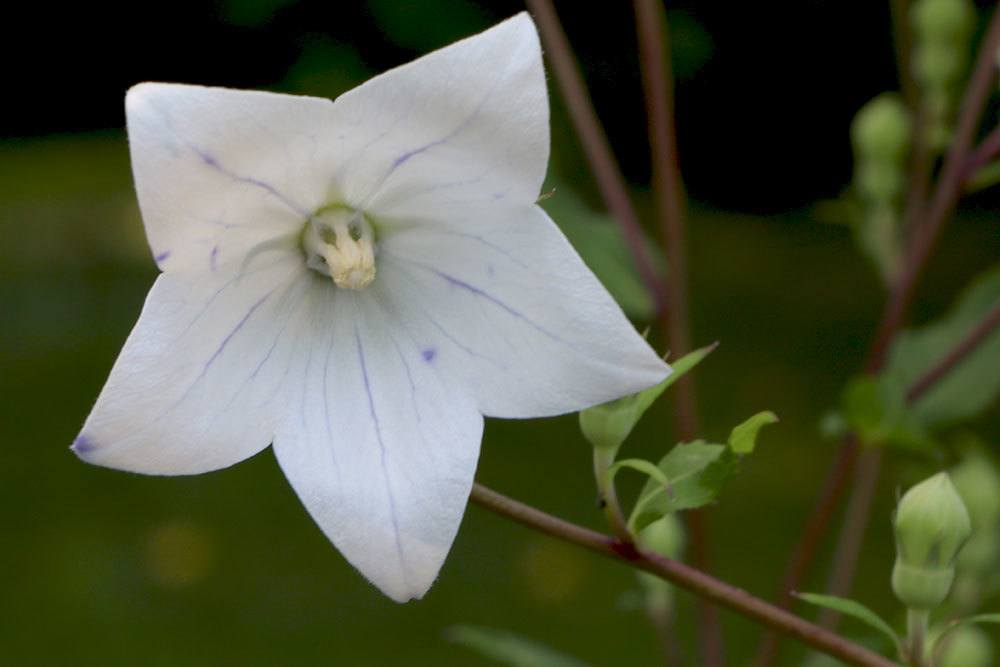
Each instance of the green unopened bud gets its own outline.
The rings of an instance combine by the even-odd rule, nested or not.
[[[644,547],[663,556],[676,560],[680,558],[685,547],[686,539],[683,524],[675,514],[667,514],[651,523],[640,531],[638,537],[639,543]]]
[[[939,667],[991,667],[993,663],[993,649],[990,640],[982,630],[973,626],[962,626],[952,631],[945,639],[945,644],[939,659],[935,664]]]
[[[903,161],[909,148],[910,132],[910,117],[904,102],[897,94],[885,93],[876,97],[863,106],[854,117],[851,128],[851,135],[855,150],[859,158],[895,164]]]
[[[945,89],[958,81],[968,65],[968,54],[949,44],[930,43],[917,50],[914,55],[914,74],[918,80],[927,87]]]
[[[959,567],[978,573],[991,571],[1000,558],[1000,474],[991,460],[979,453],[974,453],[967,456],[951,473],[951,478],[968,511],[973,529],[973,536],[962,550],[959,559]]]
[[[948,595],[954,578],[956,557],[971,533],[971,525],[968,513],[957,491],[946,473],[940,473],[911,488],[900,500],[894,520],[897,549],[897,557],[892,577],[893,590],[898,598],[910,609],[930,609],[940,604]]]
[[[955,45],[968,39],[974,26],[975,18],[975,9],[971,0],[917,0],[913,6],[911,17],[916,39],[920,42],[942,42]]]
[[[672,559],[678,559],[683,555],[686,539],[683,524],[675,514],[667,514],[640,530],[637,537],[638,543],[644,548]],[[644,590],[647,607],[669,612],[673,604],[674,591],[672,585],[665,581],[648,573],[640,572],[637,576]]]

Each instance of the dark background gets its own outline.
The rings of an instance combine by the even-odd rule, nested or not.
[[[398,607],[357,576],[311,523],[267,452],[225,471],[191,478],[149,478],[85,466],[67,451],[134,320],[155,273],[142,237],[122,130],[124,91],[141,80],[178,81],[334,96],[374,74],[474,32],[524,8],[519,3],[460,0],[336,2],[233,1],[108,4],[19,3],[6,7],[0,42],[5,94],[0,110],[0,637],[0,664],[154,665],[486,664],[485,660],[443,639],[446,628],[460,622],[502,628],[541,640],[596,665],[658,664],[656,641],[628,591],[636,588],[631,572],[471,508],[439,580],[424,601]],[[819,436],[817,424],[859,365],[883,300],[876,274],[855,249],[848,228],[815,219],[812,204],[837,195],[850,181],[849,123],[859,106],[896,82],[887,2],[794,0],[782,3],[671,2],[681,162],[692,199],[689,223],[695,341],[723,343],[698,373],[704,436],[722,439],[733,425],[761,409],[774,409],[782,418],[710,515],[717,575],[769,597],[836,447]],[[648,149],[630,2],[556,2],[645,222],[650,222]],[[570,417],[526,422],[488,421],[479,478],[492,486],[574,520],[598,527],[588,450]],[[996,199],[984,193],[965,205],[924,280],[917,319],[939,315],[962,286],[1000,256]],[[888,588],[893,549],[888,520],[895,489],[928,469],[897,455],[886,468],[855,591],[856,596],[893,619],[899,613]],[[553,166],[592,206],[601,206],[557,93],[553,92]],[[671,445],[668,396],[626,447],[625,456],[657,457]],[[728,613],[724,618],[734,665],[752,655],[759,629]],[[680,597],[678,634],[690,649],[696,625],[689,599]],[[977,426],[1000,442],[996,411]],[[784,665],[801,665],[801,651],[791,650]],[[822,567],[807,589],[822,589]]]

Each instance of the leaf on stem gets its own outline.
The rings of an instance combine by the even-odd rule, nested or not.
[[[880,632],[890,639],[898,651],[901,645],[901,640],[897,634],[887,622],[867,607],[854,600],[832,596],[808,593],[796,593],[797,597],[811,604],[832,610],[851,617]]]
[[[634,533],[668,513],[701,507],[715,500],[726,484],[737,472],[741,456],[754,450],[758,433],[763,426],[776,422],[777,418],[772,412],[761,412],[733,429],[727,444],[716,444],[699,441],[679,444],[663,457],[657,466],[667,480],[666,484],[651,477],[640,494],[629,520],[629,529]]]
[[[691,370],[716,348],[716,343],[687,354],[671,364],[673,372],[660,383],[641,392],[607,403],[584,410],[580,412],[580,425],[585,438],[596,448],[616,451],[626,439],[645,412],[660,395],[683,375]]]

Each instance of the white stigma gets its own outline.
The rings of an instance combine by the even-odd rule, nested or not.
[[[369,285],[374,279],[376,274],[374,233],[370,224],[360,212],[344,208],[337,208],[318,213],[307,223],[303,238],[303,246],[309,267],[331,277],[337,286],[348,289],[359,290]]]

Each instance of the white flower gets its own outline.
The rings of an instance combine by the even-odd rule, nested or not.
[[[549,141],[547,94],[537,34],[528,15],[521,14],[484,32],[372,79],[335,100],[160,83],[138,84],[126,96],[127,122],[136,187],[149,242],[161,273],[73,449],[87,462],[143,473],[169,475],[202,473],[232,465],[272,445],[279,464],[311,515],[350,562],[386,594],[399,602],[424,595],[440,569],[465,509],[478,457],[484,415],[508,418],[538,417],[574,411],[643,389],[663,379],[670,370],[645,343],[536,202],[546,168]]]

